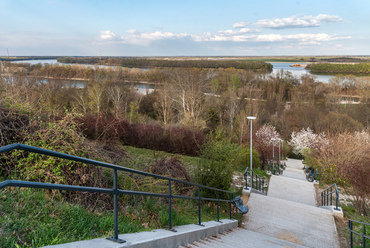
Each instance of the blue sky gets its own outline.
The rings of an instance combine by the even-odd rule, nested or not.
[[[97,56],[101,50],[101,56],[230,56],[305,55],[370,55],[370,0],[335,1],[329,0],[289,0],[230,1],[220,0],[205,1],[181,0],[163,1],[125,0],[88,1],[78,0],[71,1],[53,0],[0,0],[0,55],[6,55],[6,48],[12,56],[33,55],[86,56]]]

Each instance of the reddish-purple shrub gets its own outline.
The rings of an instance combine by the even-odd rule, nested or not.
[[[198,156],[199,149],[205,141],[206,136],[203,132],[180,126],[171,126],[165,129],[165,128],[157,124],[131,124],[127,121],[111,117],[110,118],[103,116],[85,115],[77,120],[80,125],[80,129],[87,138],[96,140],[111,141],[117,140],[126,145],[149,149],[194,156]]]

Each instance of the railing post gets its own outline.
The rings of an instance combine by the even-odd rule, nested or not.
[[[326,195],[327,200],[326,198],[326,204],[329,205],[329,195],[327,190]]]
[[[349,219],[348,223],[350,231],[350,240],[351,248],[353,247],[353,240],[352,225],[352,221],[350,220]]]
[[[366,241],[365,237],[366,235],[366,231],[365,224],[363,224],[363,248],[366,248]]]
[[[324,191],[322,191],[321,194],[321,203],[323,207],[324,205],[324,195],[323,197],[324,193],[323,195]]]
[[[198,186],[198,224],[196,225],[203,226],[205,226],[201,224],[201,195],[200,186]]]
[[[219,217],[219,191],[218,190],[216,191],[217,195],[217,221],[220,222]]]
[[[127,242],[123,240],[118,238],[118,195],[117,176],[117,169],[113,169],[113,181],[114,199],[114,236],[106,238],[114,242],[121,243]]]
[[[330,206],[332,206],[332,186],[330,189]]]
[[[248,178],[248,172],[246,172],[245,181],[246,179],[246,190],[248,190],[248,180],[247,182]]]
[[[177,231],[173,229],[172,226],[172,194],[171,185],[171,181],[169,178],[169,230],[175,232]]]
[[[250,176],[251,180],[251,189],[253,189],[253,171],[251,171],[251,178]]]
[[[339,210],[338,207],[338,203],[339,195],[338,190],[336,190],[336,206],[335,210]]]
[[[326,206],[326,196],[325,192],[327,191],[324,191],[323,194],[323,206]]]
[[[262,179],[262,191],[264,194],[264,179]]]
[[[229,206],[230,210],[229,212],[230,216],[230,219],[232,219],[232,205],[233,193],[229,193],[230,201],[229,202]]]

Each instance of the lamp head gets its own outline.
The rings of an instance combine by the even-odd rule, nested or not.
[[[257,118],[253,116],[247,116],[247,119],[251,120],[255,120]]]

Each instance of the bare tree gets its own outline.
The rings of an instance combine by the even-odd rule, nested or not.
[[[209,79],[207,70],[202,70],[193,68],[191,69],[180,69],[174,70],[171,76],[171,83],[173,83],[177,89],[176,100],[178,103],[179,108],[179,112],[182,114],[182,118],[185,123],[188,123],[193,126],[201,126],[200,119],[202,112],[203,114],[205,94],[204,94],[209,86],[210,79]]]
[[[109,101],[113,104],[114,114],[117,119],[121,114],[121,111],[125,90],[123,86],[117,83],[113,84],[110,84],[107,88],[107,94]]]
[[[163,122],[166,127],[168,125],[167,124],[171,123],[174,117],[173,106],[174,101],[173,98],[173,90],[169,83],[166,81],[160,86],[159,86],[157,91],[156,92],[156,96],[157,96],[155,104],[154,102],[154,107],[159,116]]]

